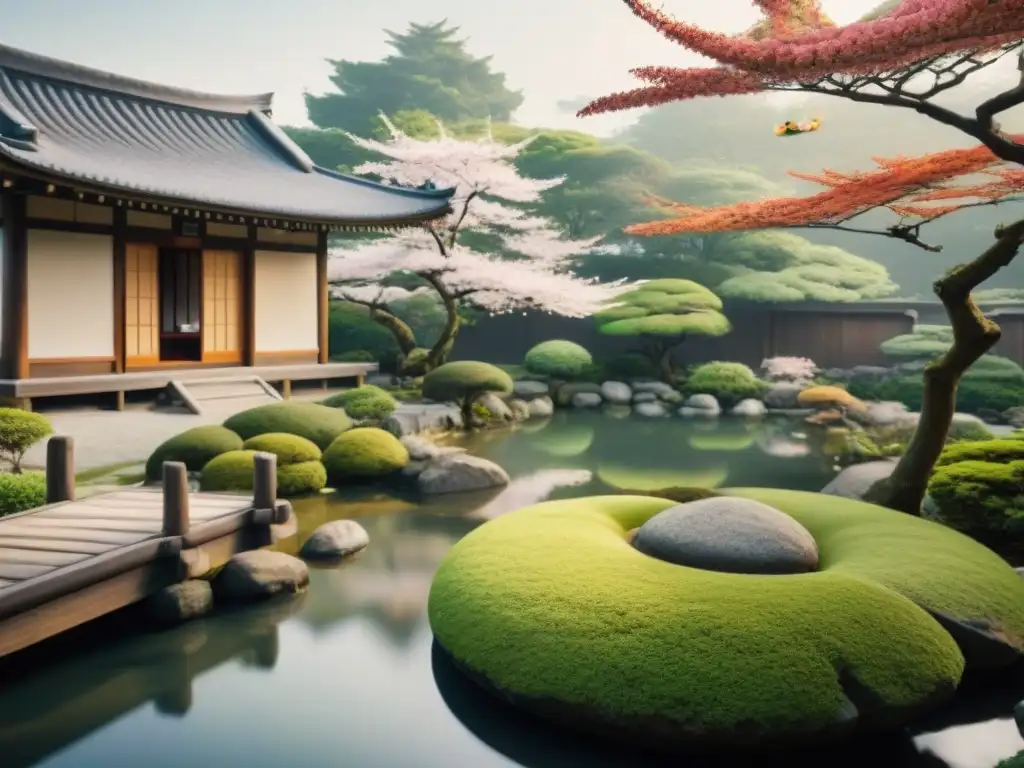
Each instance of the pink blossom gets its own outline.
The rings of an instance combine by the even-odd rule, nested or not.
[[[784,382],[805,383],[812,380],[818,371],[816,364],[811,359],[800,357],[778,356],[762,360],[761,366],[762,374],[767,381],[774,382]]]

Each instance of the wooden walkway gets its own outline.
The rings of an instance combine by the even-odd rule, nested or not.
[[[235,553],[271,544],[271,525],[287,522],[291,506],[276,499],[276,459],[268,454],[257,456],[254,496],[188,492],[187,475],[184,464],[165,463],[163,487],[155,489],[125,489],[76,501],[68,480],[73,475],[70,438],[50,438],[47,469],[48,498],[65,498],[34,510],[0,518],[0,657],[136,602],[165,587],[202,574],[226,562]]]

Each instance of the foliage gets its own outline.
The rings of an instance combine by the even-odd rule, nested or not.
[[[995,768],[1024,768],[1024,749],[1014,755],[999,762]]]
[[[764,379],[769,382],[789,382],[802,384],[812,381],[819,370],[815,363],[808,358],[788,356],[778,356],[764,359],[761,364],[761,368]]]
[[[986,411],[1002,412],[1024,402],[1024,383],[987,379],[983,377],[968,375],[963,378],[958,386],[956,400],[958,411],[974,414]],[[901,402],[913,411],[919,411],[923,405],[923,380],[920,374],[885,377],[853,377],[846,386],[852,395],[867,401],[892,401]]]
[[[572,381],[576,380],[594,363],[591,354],[583,347],[573,342],[564,340],[549,340],[540,343],[529,349],[524,358],[524,366],[530,374],[550,378]]]
[[[330,396],[322,401],[323,405],[334,408],[342,408],[351,418],[359,420],[382,420],[394,412],[397,407],[397,403],[391,393],[384,389],[373,385],[365,385]]]
[[[257,451],[251,450],[232,450],[214,457],[202,468],[200,478],[200,490],[211,492],[251,491],[254,487],[254,467]]]
[[[767,385],[759,379],[748,366],[738,363],[714,361],[696,366],[690,374],[685,384],[686,394],[708,394],[714,396],[724,408],[732,407],[742,400],[750,398],[760,399],[766,393]]]
[[[331,357],[339,362],[362,363],[378,362],[372,353],[361,349],[347,351]],[[390,343],[393,340],[389,337],[387,337]]]
[[[988,440],[959,442],[946,445],[936,464],[937,468],[967,461],[982,461],[990,463],[1007,463],[1015,461],[1024,461],[1024,439],[1016,438],[997,438]]]
[[[955,528],[985,541],[1000,542],[1019,541],[1024,531],[1024,459],[1005,462],[978,460],[968,460],[939,466],[932,475],[928,490],[944,522]]]
[[[649,378],[656,375],[656,368],[649,357],[639,353],[628,353],[616,356],[602,363],[605,373],[609,379],[626,381]]]
[[[239,435],[224,426],[214,425],[206,425],[189,429],[167,440],[156,448],[146,462],[145,476],[148,481],[161,480],[163,463],[167,461],[182,462],[190,472],[198,472],[214,457],[229,451],[241,450],[244,442]]]
[[[329,482],[336,487],[354,480],[376,479],[399,471],[409,463],[409,454],[404,445],[392,434],[382,429],[371,427],[358,427],[339,436],[324,452],[323,461]]]
[[[325,466],[319,461],[307,461],[277,467],[277,480],[278,494],[283,498],[290,498],[318,493],[327,486],[327,476]]]
[[[891,357],[915,359],[931,359],[945,353],[953,344],[953,329],[949,326],[940,325],[918,324],[911,333],[898,335],[883,342],[880,346],[881,351],[886,355]]]
[[[12,407],[0,407],[0,459],[10,463],[13,472],[20,473],[23,456],[34,444],[53,433],[52,425],[45,417],[39,414]]]
[[[724,492],[757,500],[782,510],[808,529],[823,554],[820,573],[783,578],[719,573],[670,566],[653,558],[638,557],[626,542],[627,533],[677,502],[632,496],[595,497],[543,503],[489,521],[456,544],[443,560],[434,579],[428,603],[429,620],[437,641],[461,664],[526,705],[535,697],[560,702],[563,714],[580,701],[612,723],[623,717],[669,722],[680,735],[733,737],[741,723],[749,732],[804,732],[835,724],[836,703],[844,696],[835,668],[857,669],[857,679],[891,715],[904,717],[939,693],[951,694],[966,666],[957,644],[926,611],[942,612],[962,621],[980,615],[991,617],[1013,637],[1024,636],[1024,582],[994,552],[939,525],[853,500],[783,490],[743,489]],[[756,637],[757,660],[750,659],[751,639]],[[745,642],[722,643],[722,637],[745,637]],[[643,584],[643,589],[624,589],[623,584]]]
[[[324,450],[341,433],[351,428],[352,423],[344,411],[313,403],[289,401],[259,406],[236,414],[224,421],[224,426],[246,440],[266,433],[286,433],[306,438]]]
[[[275,455],[277,459],[277,466],[281,467],[294,464],[320,461],[322,453],[321,449],[310,440],[296,435],[284,433],[266,433],[246,440],[242,448],[246,450],[269,453]]]
[[[444,365],[427,374],[423,379],[422,392],[424,397],[439,402],[455,402],[464,403],[486,393],[507,394],[512,391],[513,383],[511,377],[501,369],[488,363],[472,361],[456,361]]]
[[[371,318],[369,308],[356,303],[335,299],[330,302],[329,313],[329,347],[332,359],[344,362],[378,362],[383,370],[396,370],[399,349],[392,334],[385,328]],[[443,307],[434,295],[414,294],[402,291],[403,298],[399,298],[391,303],[390,308],[396,317],[408,325],[413,334],[426,343],[431,343],[439,336],[446,317]]]
[[[491,71],[490,57],[475,58],[466,51],[465,42],[456,38],[459,29],[443,21],[433,24],[412,24],[404,34],[388,32],[388,45],[395,51],[379,62],[329,61],[334,70],[331,80],[338,92],[319,96],[306,94],[306,105],[311,121],[322,128],[341,128],[348,131],[367,133],[378,127],[376,120],[379,111],[426,110],[444,120],[457,121],[472,118],[507,120],[523,100],[521,93],[506,89],[505,75]]]
[[[46,489],[45,474],[40,472],[13,473],[7,472],[0,472],[0,517],[37,508],[46,504]]]

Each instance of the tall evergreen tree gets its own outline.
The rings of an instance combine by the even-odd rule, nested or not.
[[[378,62],[358,62],[343,60],[329,60],[335,71],[330,79],[338,92],[318,96],[306,93],[305,99],[310,120],[320,128],[338,128],[365,136],[379,127],[376,119],[379,112],[394,114],[404,110],[423,109],[447,123],[490,117],[496,121],[507,121],[524,100],[521,92],[509,90],[505,84],[505,74],[491,71],[491,57],[474,58],[466,49],[466,41],[456,37],[460,28],[449,26],[446,19],[432,24],[412,24],[404,35],[386,30],[388,43],[395,52]]]

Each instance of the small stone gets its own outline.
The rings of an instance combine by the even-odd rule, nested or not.
[[[842,470],[822,489],[820,493],[854,499],[863,500],[868,491],[878,482],[890,477],[895,468],[897,461],[889,459],[876,461],[871,461],[850,466]]]
[[[407,435],[400,438],[400,442],[404,445],[412,461],[424,461],[431,460],[437,457],[440,453],[439,447],[431,441],[424,438],[412,435]]]
[[[571,399],[571,405],[576,408],[592,408],[599,407],[602,403],[602,398],[599,394],[587,392],[576,392]]]
[[[866,422],[871,425],[881,427],[900,425],[909,422],[914,418],[902,402],[884,401],[867,404],[867,409],[863,415]]]
[[[151,619],[162,624],[171,625],[180,623],[207,615],[213,608],[213,591],[209,582],[202,580],[190,580],[163,588],[147,598],[144,604],[144,610]]]
[[[685,406],[691,408],[701,410],[713,411],[717,413],[721,411],[721,407],[716,398],[709,394],[695,394],[686,399]]]
[[[612,404],[621,405],[626,405],[630,403],[632,396],[632,391],[628,385],[622,382],[614,381],[606,381],[601,386],[601,395],[604,400]]]
[[[714,571],[747,574],[794,574],[815,571],[818,565],[818,551],[816,543],[810,533],[792,517],[768,505],[749,499],[726,497],[715,497],[673,506],[651,518],[639,528],[633,544],[636,549],[648,555],[674,564]]]
[[[254,550],[234,555],[213,580],[213,591],[217,599],[232,602],[252,602],[285,593],[295,593],[305,588],[309,581],[308,568],[302,560],[287,554],[270,550]]]
[[[664,405],[658,402],[641,402],[634,406],[635,413],[639,416],[647,418],[659,418],[667,415],[667,411]]]
[[[799,407],[798,397],[804,386],[796,383],[788,382],[781,382],[772,385],[764,397],[764,402],[768,408],[777,409],[794,409]]]
[[[730,411],[731,415],[746,418],[758,418],[764,416],[767,410],[764,403],[758,399],[749,398],[741,401]]]
[[[417,485],[420,492],[425,495],[435,495],[483,490],[507,485],[511,479],[503,468],[493,462],[474,456],[464,454],[446,457],[434,462],[417,477]]]
[[[494,393],[486,393],[476,398],[476,403],[486,408],[495,420],[506,421],[511,421],[513,417],[512,411],[506,403]]]
[[[658,381],[637,381],[632,384],[633,391],[636,392],[652,393],[661,398],[677,392],[672,386],[664,382]]]
[[[306,540],[301,549],[300,554],[304,559],[312,560],[341,559],[365,548],[369,543],[368,532],[359,524],[352,520],[336,520],[321,525]]]
[[[563,407],[570,405],[574,396],[581,393],[594,394],[600,397],[601,389],[599,385],[588,382],[575,382],[563,384],[554,389],[555,395],[554,400],[558,406]]]
[[[554,404],[550,397],[546,396],[540,396],[529,401],[529,410],[531,418],[546,418],[552,416],[554,411]]]
[[[550,392],[549,385],[545,382],[530,380],[515,381],[513,387],[513,394],[517,397],[526,400],[549,395]]]
[[[634,403],[649,403],[658,401],[658,395],[653,392],[639,392],[634,395],[633,400]]]
[[[512,415],[513,421],[525,421],[529,419],[531,415],[531,411],[529,403],[521,399],[515,398],[507,401],[507,405]]]

